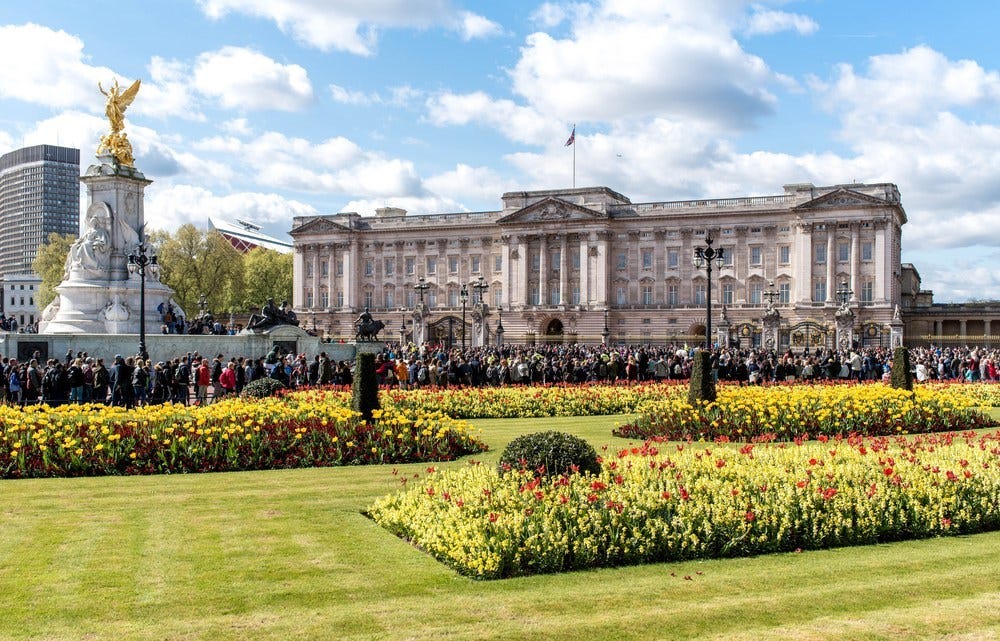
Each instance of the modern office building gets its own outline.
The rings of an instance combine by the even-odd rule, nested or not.
[[[47,145],[37,145],[16,150],[0,156],[0,275],[30,273],[39,247],[51,233],[79,235],[80,222],[80,153],[78,149]]]
[[[349,213],[293,219],[295,309],[333,338],[350,338],[359,311],[366,307],[386,324],[387,339],[460,341],[465,335],[473,345],[496,341],[499,326],[507,342],[693,342],[706,335],[708,296],[713,302],[711,338],[742,344],[800,348],[841,346],[845,335],[856,345],[889,345],[891,336],[902,337],[903,278],[900,259],[901,230],[907,219],[896,185],[884,183],[824,186],[792,184],[776,195],[703,200],[638,203],[606,187],[505,193],[498,211],[413,215],[392,206],[379,209],[372,218]],[[696,249],[709,246],[724,252],[711,274],[694,264]]]

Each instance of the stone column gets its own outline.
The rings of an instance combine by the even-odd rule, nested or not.
[[[315,308],[319,306],[319,291],[320,269],[320,254],[319,247],[316,247],[312,257],[312,277],[313,275],[312,291],[313,295],[311,308]]]
[[[518,259],[519,267],[521,271],[520,276],[521,294],[520,298],[523,305],[528,306],[531,302],[529,297],[530,293],[530,275],[531,269],[529,237],[523,237],[519,243],[518,254]]]
[[[567,238],[565,233],[560,234],[560,263],[559,267],[560,273],[560,290],[559,303],[564,306],[568,305],[570,300],[568,291],[569,273],[567,255]]]
[[[967,322],[964,318],[959,321],[960,328],[959,333],[962,338],[967,338]]]
[[[549,305],[548,294],[548,265],[549,261],[547,237],[544,233],[540,236],[539,243],[539,270],[538,277],[539,305]]]
[[[808,303],[811,299],[813,253],[812,242],[812,224],[804,223],[797,226],[795,240],[793,247],[795,248],[793,259],[794,288],[792,294],[791,303]]]
[[[851,302],[856,303],[859,301],[861,284],[860,279],[860,263],[861,259],[860,254],[860,224],[856,222],[851,224],[851,240],[852,240],[850,261],[851,269],[851,289],[852,291]]]
[[[596,236],[592,231],[587,234],[580,234],[579,250],[580,262],[580,269],[579,276],[581,295],[581,304],[588,307],[593,303],[592,298],[590,278],[590,263],[591,259],[590,254],[590,244],[596,241]]]
[[[330,253],[328,259],[327,275],[328,299],[326,309],[330,309],[334,307],[336,303],[336,243],[331,243],[329,247]]]
[[[835,301],[836,279],[836,250],[835,235],[836,223],[827,223],[827,238],[826,295],[826,302],[831,303]]]

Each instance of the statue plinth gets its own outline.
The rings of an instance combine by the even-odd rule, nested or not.
[[[84,232],[73,244],[67,256],[63,282],[54,289],[59,296],[43,311],[38,333],[47,334],[79,333],[112,334],[139,334],[139,321],[141,277],[128,271],[128,256],[136,252],[144,225],[144,188],[151,183],[138,169],[123,165],[109,154],[102,154],[80,179],[87,187],[89,204],[86,211]],[[162,321],[157,306],[170,302],[173,291],[148,272],[145,278],[146,331],[157,332]],[[175,311],[184,314],[174,303]]]

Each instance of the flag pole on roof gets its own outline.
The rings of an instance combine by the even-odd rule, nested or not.
[[[574,123],[570,137],[567,140],[564,146],[573,146],[572,177],[572,186],[575,190],[575,164],[576,154],[575,135],[575,131],[576,125]]]

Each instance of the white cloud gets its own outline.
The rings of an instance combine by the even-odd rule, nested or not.
[[[459,201],[484,202],[494,201],[498,209],[500,205],[499,200],[501,194],[518,188],[518,184],[511,178],[502,176],[488,167],[474,167],[460,163],[452,170],[429,177],[424,181],[424,185],[433,193],[446,195]]]
[[[459,213],[467,210],[453,200],[432,195],[426,196],[394,196],[383,199],[355,199],[348,202],[340,209],[345,212],[355,212],[364,215],[373,215],[376,209],[384,207],[399,207],[414,215],[437,213]]]
[[[983,69],[977,62],[970,60],[950,60],[942,54],[926,46],[918,46],[897,54],[878,55],[870,57],[867,73],[858,74],[850,64],[838,65],[834,80],[826,82],[813,78],[811,83],[814,89],[823,93],[829,110],[839,112],[848,110],[852,125],[872,125],[887,118],[894,122],[916,122],[934,120],[939,110],[952,108],[993,107],[1000,105],[1000,73]]]
[[[245,118],[236,118],[223,122],[221,126],[224,132],[239,136],[246,136],[252,134],[253,131],[249,124],[249,121]]]
[[[468,94],[443,93],[432,97],[427,101],[428,119],[437,126],[456,125],[465,125],[471,123],[483,123],[498,130],[511,140],[534,145],[542,145],[559,141],[560,136],[568,135],[568,129],[564,123],[554,119],[546,118],[533,108],[518,105],[510,100],[492,98],[483,92],[476,92]]]
[[[195,64],[193,83],[199,92],[217,99],[224,108],[235,109],[270,109],[284,111],[298,111],[310,105],[313,100],[313,91],[306,70],[297,64],[282,64],[255,50],[229,46],[214,52],[200,54]]]
[[[347,2],[331,2],[327,0],[198,0],[205,14],[214,19],[220,19],[230,12],[243,13],[275,22],[279,28],[305,44],[327,51],[334,49],[365,56],[373,55],[379,38],[379,30],[387,28],[427,28],[436,24],[457,30],[466,38],[492,35],[493,22],[469,12],[455,11],[448,0],[354,0]]]
[[[354,105],[369,105],[375,103],[382,102],[377,94],[366,94],[360,91],[349,90],[336,84],[331,84],[329,87],[332,99],[339,103]]]
[[[499,35],[503,32],[499,24],[484,17],[470,12],[461,12],[458,19],[460,24],[459,31],[463,40],[467,41],[475,39],[487,38]]]
[[[669,117],[710,122],[727,129],[748,127],[761,116],[771,111],[775,100],[766,88],[778,79],[761,59],[744,51],[726,27],[723,11],[707,11],[721,22],[707,21],[704,9],[682,2],[665,4],[608,0],[591,12],[576,15],[571,36],[559,39],[542,32],[529,35],[511,74],[513,90],[539,112],[563,121],[612,121],[627,118]]]
[[[199,121],[204,121],[205,117],[199,110],[191,90],[188,65],[180,61],[164,59],[155,55],[148,66],[151,82],[144,82],[140,91],[141,98],[135,102],[135,112],[162,118],[180,116]]]
[[[551,2],[545,2],[538,7],[531,15],[531,20],[543,28],[552,28],[557,26],[564,22],[568,17],[566,8],[563,5]]]
[[[171,231],[188,222],[204,228],[209,216],[230,220],[237,218],[247,218],[259,222],[279,225],[290,230],[292,218],[298,216],[316,215],[317,211],[310,205],[273,193],[242,192],[219,196],[205,188],[184,184],[177,184],[164,189],[152,190],[146,194],[145,212],[147,224],[153,229],[163,229]]]
[[[794,31],[801,35],[808,35],[818,31],[819,25],[808,16],[780,11],[759,9],[751,15],[746,31],[747,35],[772,34],[787,31]]]
[[[74,107],[84,103],[103,108],[103,98],[98,92],[97,85],[99,81],[107,83],[117,75],[107,67],[95,67],[85,63],[84,44],[77,36],[34,24],[0,26],[0,58],[8,62],[0,66],[0,98],[6,97],[56,108]]]
[[[14,146],[13,138],[6,132],[0,130],[0,155],[1,155],[9,151],[13,150]]]

